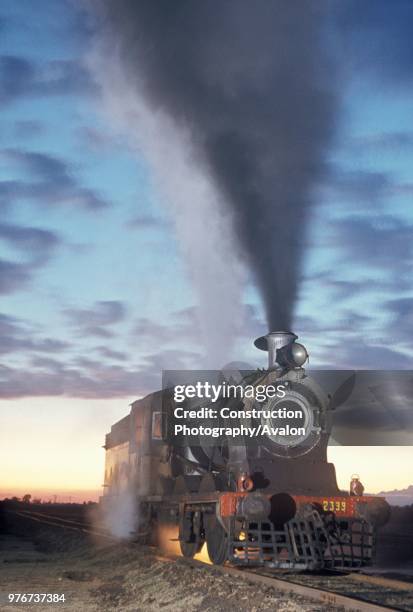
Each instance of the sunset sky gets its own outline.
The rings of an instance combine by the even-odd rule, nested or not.
[[[159,388],[161,369],[200,368],[206,363],[199,298],[177,234],[173,206],[146,153],[121,125],[102,91],[96,68],[96,23],[83,4],[72,1],[5,1],[0,6],[0,277],[0,461],[2,468],[0,495],[38,491],[88,497],[99,489],[103,478],[104,436],[113,422],[127,413],[130,401]],[[382,0],[349,3],[331,30],[332,47],[340,58],[340,109],[336,135],[327,160],[328,169],[318,187],[305,243],[302,275],[293,328],[310,352],[310,365],[348,369],[411,369],[413,365],[412,196],[413,139],[412,116],[413,73],[412,2]],[[331,448],[330,459],[335,461],[341,485],[345,488],[352,473],[357,472],[371,492],[412,485],[413,447],[349,448]],[[247,270],[243,268],[242,317],[234,310],[236,335],[212,356],[216,368],[233,359],[265,367],[265,355],[253,348],[252,340],[267,331],[261,299]]]

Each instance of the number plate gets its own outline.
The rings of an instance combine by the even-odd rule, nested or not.
[[[326,512],[343,513],[347,513],[349,509],[347,500],[341,499],[323,499],[322,503],[323,509]]]

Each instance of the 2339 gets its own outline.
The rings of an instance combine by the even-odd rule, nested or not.
[[[323,500],[322,505],[323,505],[323,509],[326,513],[328,511],[331,512],[346,512],[347,508],[347,502],[343,500]]]

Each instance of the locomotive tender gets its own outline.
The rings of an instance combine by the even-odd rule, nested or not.
[[[256,347],[269,352],[269,369],[245,374],[241,384],[284,386],[285,396],[266,400],[265,407],[271,410],[299,408],[307,435],[295,438],[270,434],[259,438],[244,438],[235,443],[229,439],[209,440],[188,438],[187,442],[176,444],[167,422],[174,409],[173,394],[167,389],[153,393],[131,404],[130,414],[113,425],[106,437],[105,487],[101,505],[122,504],[126,492],[136,504],[137,534],[151,538],[160,523],[179,524],[179,539],[182,555],[191,557],[198,553],[205,543],[212,563],[221,564],[227,561],[237,564],[303,569],[342,568],[354,569],[371,563],[374,551],[376,529],[387,521],[390,507],[383,498],[363,495],[363,487],[356,478],[349,492],[339,491],[334,465],[327,461],[327,448],[330,431],[330,398],[303,367],[308,357],[305,347],[296,341],[297,336],[290,332],[273,332],[255,340]],[[251,409],[254,402],[245,399],[232,405]],[[231,401],[224,399],[221,406],[231,405]]]

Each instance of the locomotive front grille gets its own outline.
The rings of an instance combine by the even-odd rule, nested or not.
[[[241,540],[236,535],[236,520],[230,520],[228,544],[229,545],[228,558],[232,563],[242,565],[264,565],[272,568],[317,570],[322,569],[353,569],[360,568],[372,561],[374,534],[372,525],[361,519],[353,518],[343,521],[326,523],[316,510],[312,515],[304,518],[295,518],[287,522],[283,529],[275,529],[271,522],[247,522],[244,526],[243,534],[245,539]]]

